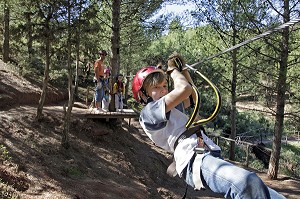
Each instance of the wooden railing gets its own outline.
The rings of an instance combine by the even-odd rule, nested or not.
[[[221,136],[217,136],[211,135],[213,136],[209,136],[212,137],[214,139],[215,139],[216,144],[219,145],[220,143],[220,139],[222,139],[226,141],[233,142],[234,142],[238,145],[246,145],[246,161],[245,166],[248,167],[249,165],[250,148],[250,146],[255,146],[257,145],[249,142],[248,142],[240,140],[236,140],[229,138],[228,138]],[[265,148],[263,149],[271,152],[271,149]]]

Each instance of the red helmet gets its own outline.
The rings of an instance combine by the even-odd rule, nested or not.
[[[142,103],[142,100],[139,93],[143,85],[143,82],[146,77],[150,74],[154,72],[159,72],[164,73],[164,71],[154,66],[147,66],[149,67],[145,67],[138,71],[134,77],[132,83],[132,92],[135,99],[140,103]]]
[[[110,74],[110,69],[108,68],[107,67],[104,71],[105,74],[108,73]]]

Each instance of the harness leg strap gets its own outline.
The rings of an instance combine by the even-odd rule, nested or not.
[[[203,155],[201,154],[197,154],[194,161],[193,166],[193,176],[192,176],[196,191],[197,190],[202,190],[200,189],[204,188],[201,178],[201,173],[200,168],[202,161]]]
[[[177,174],[176,167],[176,163],[173,157],[173,162],[171,163],[167,169],[167,174],[171,177],[175,177]]]

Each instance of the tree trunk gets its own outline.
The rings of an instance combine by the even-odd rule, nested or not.
[[[47,21],[46,28],[46,35],[47,35],[45,39],[46,39],[46,62],[44,72],[44,78],[42,90],[40,100],[39,98],[39,103],[38,105],[36,118],[39,122],[42,119],[43,115],[42,113],[44,104],[47,91],[47,89],[49,78],[50,59],[50,46],[49,25],[49,21]]]
[[[74,97],[77,98],[78,98],[78,94],[79,78],[80,59],[80,43],[81,39],[80,35],[81,29],[81,7],[82,3],[80,0],[79,6],[79,10],[78,23],[76,29],[76,69],[75,82]],[[83,72],[82,75],[84,75]],[[81,69],[82,71],[82,68]]]
[[[126,76],[127,82],[125,88],[125,94],[126,104],[128,104],[127,101],[128,101],[130,88],[129,89],[130,84],[130,80],[131,81],[133,77],[131,77],[130,70],[128,67],[126,67]],[[131,38],[130,36],[127,50],[128,61],[127,64],[126,62],[127,66],[132,66],[133,65],[132,60],[133,60],[132,57],[132,36]]]
[[[67,110],[65,110],[65,114],[63,127],[62,140],[62,147],[66,149],[68,149],[70,145],[69,140],[69,133],[70,127],[71,113],[73,105],[74,89],[73,91],[72,82],[72,77],[71,58],[71,12],[70,14],[71,10],[70,0],[68,0],[68,39],[67,43],[68,55],[67,66],[68,64],[68,91],[69,97]]]
[[[32,27],[31,14],[30,12],[26,12],[25,14],[27,30],[27,45],[28,55],[28,59],[30,63],[32,62],[33,52],[33,34],[32,36],[33,32]]]
[[[230,113],[231,123],[231,133],[230,138],[234,140],[235,140],[236,136],[236,93],[237,75],[237,50],[233,50],[232,55],[232,72],[231,91],[231,109]],[[235,143],[236,142],[232,141],[230,143],[230,150],[229,159],[231,160],[235,160]],[[237,32],[235,28],[233,28],[233,46],[237,44],[236,43]]]
[[[3,62],[7,63],[9,60],[9,53],[10,49],[9,42],[10,32],[9,28],[10,16],[10,11],[9,6],[5,0],[4,5],[4,23],[3,32],[4,30],[3,37]]]
[[[110,84],[110,89],[112,90],[113,85],[116,81],[116,78],[120,70],[120,6],[121,0],[114,0],[112,4],[112,9],[113,7],[112,14],[112,27],[111,46],[111,50],[112,54],[111,61],[112,72],[112,76]],[[111,102],[109,108],[110,111],[115,111],[115,97],[116,96],[112,95]]]
[[[79,30],[76,31],[76,61],[75,78],[75,82],[74,97],[77,98],[78,98],[78,93],[79,79],[79,75],[80,59],[80,47],[79,49],[80,43],[80,36],[79,34],[80,27],[78,27]]]
[[[128,90],[129,92],[129,87],[131,79],[129,71],[127,69],[126,75],[126,79],[125,90],[125,94],[124,99],[125,97],[124,101],[125,99],[125,104],[127,104],[127,102],[129,95]]]
[[[281,146],[281,141],[283,129],[284,114],[285,100],[285,95],[287,84],[287,73],[289,42],[289,26],[282,30],[282,41],[280,57],[281,56],[280,62],[279,75],[277,83],[276,111],[274,131],[272,151],[269,164],[268,173],[268,178],[273,179],[277,179],[278,170],[279,168],[279,162]],[[290,21],[289,4],[289,0],[284,0],[284,23]]]

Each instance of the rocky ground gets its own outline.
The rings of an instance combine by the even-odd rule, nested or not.
[[[47,95],[46,105],[43,111],[44,119],[40,122],[35,121],[36,107],[39,99],[40,89],[40,83],[33,81],[27,81],[11,71],[0,62],[0,180],[0,198],[57,198],[98,199],[103,198],[122,199],[127,198],[143,199],[147,198],[164,199],[181,198],[185,190],[185,185],[179,177],[171,178],[166,174],[167,167],[171,162],[171,155],[163,151],[151,143],[145,135],[137,121],[132,121],[129,127],[127,119],[123,120],[121,125],[115,125],[119,123],[112,120],[87,120],[75,114],[73,115],[69,137],[71,146],[68,150],[61,147],[61,136],[63,120],[62,104],[67,100],[66,92],[51,86]],[[280,175],[279,180],[271,181],[266,178],[266,173],[257,173],[270,186],[289,198],[298,198],[300,194],[300,185],[299,180]],[[222,196],[213,193],[208,190],[197,192],[189,188],[187,198],[222,198]],[[73,111],[82,110],[86,107],[78,101]]]

